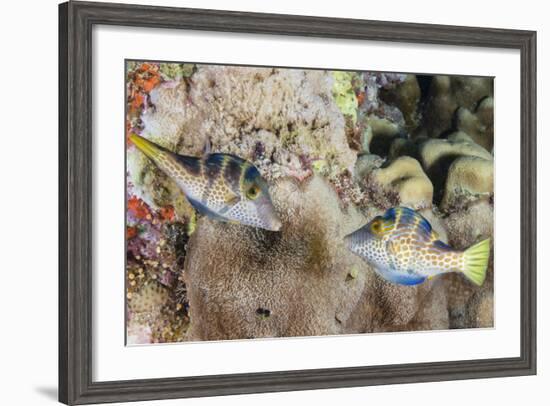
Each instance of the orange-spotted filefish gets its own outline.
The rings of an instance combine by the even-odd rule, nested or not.
[[[350,250],[364,259],[385,279],[391,282],[404,285],[416,285],[437,275],[452,272],[460,273],[476,285],[481,286],[485,279],[490,252],[490,239],[483,240],[463,251],[454,249],[450,246],[439,240],[437,234],[426,219],[414,210],[404,207],[397,207],[387,210],[383,216],[377,216],[369,223],[344,238],[345,242]]]
[[[192,206],[200,213],[217,220],[228,222],[234,222],[267,230],[278,231],[281,227],[281,222],[276,212],[269,193],[267,184],[253,164],[234,155],[218,153],[208,153],[201,157],[184,156],[172,152],[136,134],[131,134],[129,138],[139,150],[149,158],[179,186]]]

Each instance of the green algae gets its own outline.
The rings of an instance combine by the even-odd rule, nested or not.
[[[352,72],[334,71],[332,74],[334,81],[332,90],[334,99],[338,107],[343,114],[347,116],[350,116],[354,125],[357,121],[357,116],[358,102],[356,94],[354,90],[354,75]]]

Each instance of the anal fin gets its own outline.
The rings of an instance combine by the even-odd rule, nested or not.
[[[393,270],[387,270],[379,271],[378,269],[378,273],[386,280],[392,283],[409,286],[417,285],[423,283],[426,279],[426,277],[415,273],[409,272],[400,272]]]

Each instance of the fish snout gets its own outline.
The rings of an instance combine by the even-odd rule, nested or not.
[[[266,200],[261,202],[258,208],[258,212],[260,220],[262,224],[262,228],[271,231],[279,231],[282,227],[282,223],[278,215],[274,206],[271,201],[266,199]]]
[[[265,214],[263,215],[265,222],[266,227],[265,228],[271,231],[279,231],[282,227],[282,223],[275,209],[272,205],[265,207],[264,212]]]
[[[270,230],[273,231],[280,231],[280,230],[282,227],[282,223],[278,217],[276,217],[271,221]]]
[[[162,153],[163,149],[159,146],[145,138],[136,134],[132,133],[129,138],[136,147],[143,153],[155,162],[156,162]]]

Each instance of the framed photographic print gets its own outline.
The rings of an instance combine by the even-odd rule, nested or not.
[[[536,223],[535,32],[526,31],[99,3],[71,2],[60,4],[60,267],[59,398],[65,404],[80,404],[536,374]]]

